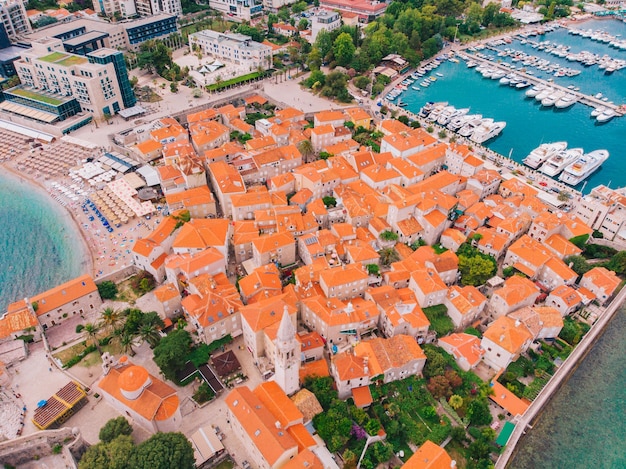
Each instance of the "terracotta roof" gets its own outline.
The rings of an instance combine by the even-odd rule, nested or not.
[[[255,394],[245,386],[234,388],[226,398],[226,403],[229,409],[260,453],[271,467],[288,451],[297,452],[297,444],[289,433],[275,425],[276,418]]]
[[[477,337],[470,334],[462,333],[455,333],[438,339],[439,344],[443,343],[447,345],[451,348],[452,352],[456,359],[465,358],[470,366],[471,367],[475,366],[481,359],[485,352],[480,346],[480,339]]]
[[[367,366],[366,360],[362,357],[356,356],[351,353],[343,352],[333,356],[332,362],[340,381],[344,381],[367,377],[371,374],[366,370]]]
[[[506,280],[504,286],[495,291],[493,295],[498,296],[504,300],[508,306],[513,306],[520,303],[533,294],[538,294],[539,289],[533,282],[526,278],[517,275],[513,275]]]
[[[156,247],[161,245],[174,231],[177,223],[178,222],[171,217],[165,217],[159,224],[156,229],[151,232],[147,237],[137,240],[132,248],[133,252],[145,257],[148,257]]]
[[[583,279],[591,282],[595,287],[603,289],[607,296],[611,295],[619,285],[621,281],[614,272],[602,267],[595,267],[583,275]]]
[[[501,316],[490,324],[482,336],[490,340],[512,354],[516,354],[522,351],[522,346],[533,338],[527,327],[523,324],[508,316]]]
[[[158,301],[162,303],[166,302],[177,297],[180,297],[180,293],[177,289],[173,283],[169,282],[162,285],[156,288],[153,293]]]
[[[38,307],[36,312],[37,316],[43,315],[90,294],[95,294],[95,297],[99,298],[98,290],[93,280],[90,275],[83,275],[30,298],[31,303],[37,303]]]
[[[173,243],[173,248],[201,249],[209,247],[219,247],[226,246],[228,242],[229,221],[225,219],[192,219],[181,227]]]
[[[360,264],[350,264],[346,266],[339,268],[328,269],[320,273],[320,278],[324,283],[329,288],[354,282],[362,281],[367,279],[368,275]]]
[[[185,207],[193,207],[199,205],[209,204],[214,202],[213,194],[207,186],[202,186],[194,188],[166,195],[166,200],[169,206],[180,203]]]
[[[453,468],[452,463],[452,459],[444,449],[429,440],[426,441],[405,463],[402,467],[404,469],[449,469]]]
[[[261,236],[251,241],[256,250],[261,254],[267,253],[279,248],[285,247],[295,243],[295,238],[288,232],[283,232],[262,236]]]
[[[432,293],[438,292],[443,290],[447,291],[448,288],[435,270],[428,268],[415,271],[411,273],[411,277],[422,293],[426,295]]]
[[[258,385],[253,392],[272,414],[281,425],[285,428],[297,423],[302,423],[303,419],[303,415],[296,406],[275,381],[267,381]]]
[[[324,469],[325,467],[319,459],[312,451],[308,449],[304,449],[298,453],[295,457],[287,462],[283,467],[283,469]]]
[[[486,297],[474,286],[470,286],[460,287],[455,285],[449,288],[447,297],[448,301],[454,305],[456,309],[461,315],[465,315],[479,307],[482,303],[486,301]]]
[[[31,311],[30,306],[25,300],[20,300],[9,305],[5,314],[0,317],[0,340],[7,338],[12,334],[22,331],[27,328],[37,326],[38,322],[35,314]]]
[[[369,357],[369,363],[368,361],[369,375],[372,377],[382,374],[394,368],[402,367],[415,360],[426,360],[426,356],[418,344],[414,337],[406,335],[400,334],[387,339],[378,337],[367,341],[360,341],[354,348],[354,352],[357,357]]]
[[[362,408],[369,406],[373,402],[373,398],[369,386],[363,386],[359,387],[353,388],[351,389],[355,407]]]
[[[303,382],[306,377],[325,377],[330,376],[330,374],[326,360],[319,360],[303,364],[300,368],[299,375],[300,382]]]
[[[286,307],[290,315],[295,314],[296,309],[285,301],[284,294],[270,298],[261,300],[253,304],[242,307],[240,311],[242,317],[254,332],[262,331],[273,324],[279,323]]]
[[[140,415],[150,421],[155,420],[165,420],[171,417],[177,410],[179,406],[179,400],[174,389],[164,382],[149,374],[144,368],[134,365],[127,361],[127,364],[111,368],[108,374],[103,377],[97,385],[100,389]],[[144,385],[148,380],[151,382],[136,399],[127,399],[122,392],[123,385],[129,391],[139,389],[136,384],[142,380]]]
[[[551,295],[561,298],[565,304],[566,307],[571,307],[580,303],[582,300],[580,296],[575,289],[570,286],[566,285],[561,285],[552,291],[550,294]]]
[[[529,403],[519,398],[496,380],[494,380],[489,384],[493,393],[489,395],[489,398],[502,408],[508,412],[513,416],[522,416],[529,406]]]

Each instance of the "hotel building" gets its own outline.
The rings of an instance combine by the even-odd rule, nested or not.
[[[204,54],[215,58],[232,62],[238,65],[248,66],[251,71],[261,66],[264,70],[272,67],[272,48],[263,44],[254,41],[248,36],[240,34],[225,34],[210,30],[204,30],[189,35],[189,41],[190,51],[196,45]]]
[[[109,49],[100,49],[85,56],[70,54],[63,51],[63,43],[60,39],[45,38],[33,43],[31,49],[24,52],[21,59],[14,63],[22,84],[4,91],[0,109],[6,112],[45,124],[61,123],[62,133],[67,133],[88,123],[92,118],[101,119],[135,105],[136,99],[129,82],[122,52]]]

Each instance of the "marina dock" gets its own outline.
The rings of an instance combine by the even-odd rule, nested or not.
[[[577,97],[579,103],[595,108],[602,107],[611,109],[616,113],[616,117],[620,117],[624,115],[625,111],[623,105],[618,105],[613,103],[607,102],[593,96],[582,93],[557,84],[553,81],[549,82],[527,73],[519,69],[514,70],[497,62],[484,59],[473,54],[469,54],[463,50],[457,52],[457,56],[466,61],[471,60],[479,64],[488,66],[502,71],[508,73],[514,73],[523,77],[527,81],[535,85],[539,84],[544,85]]]

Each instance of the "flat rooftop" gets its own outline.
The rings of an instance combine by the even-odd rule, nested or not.
[[[83,64],[89,61],[83,56],[81,56],[57,51],[48,55],[38,58],[38,60],[63,66],[68,67]]]
[[[11,46],[0,50],[0,61],[5,61],[12,60],[18,57],[21,57],[21,54],[25,52],[27,49],[15,46]]]
[[[102,31],[111,34],[120,32],[120,23],[113,24],[103,21],[87,18],[82,18],[65,23],[56,24],[36,30],[35,32],[21,36],[26,40],[31,42],[40,39],[47,37],[56,37],[81,28],[84,27],[87,32],[94,31]]]
[[[105,32],[97,31],[91,31],[82,35],[72,38],[65,40],[64,44],[71,46],[76,46],[99,39],[109,37],[109,33]]]

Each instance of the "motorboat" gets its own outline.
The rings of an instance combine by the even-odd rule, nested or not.
[[[567,166],[571,164],[579,158],[583,156],[583,148],[573,148],[558,152],[549,158],[541,167],[539,171],[548,176],[555,177],[564,170]]]
[[[613,110],[614,109],[607,108],[595,118],[598,123],[605,123],[609,121],[618,114]]]
[[[578,184],[588,177],[600,167],[604,161],[608,159],[610,153],[606,150],[595,150],[578,158],[575,162],[566,167],[560,175],[559,180],[570,185],[574,186]]]
[[[554,106],[559,109],[564,109],[569,107],[576,103],[578,101],[578,97],[576,95],[572,94],[567,94],[555,102]]]
[[[541,100],[541,105],[544,107],[549,107],[554,106],[557,101],[561,99],[564,95],[564,93],[560,91],[558,91],[549,95]]]
[[[478,127],[484,122],[487,121],[493,122],[493,119],[484,119],[481,117],[480,119],[476,119],[466,122],[458,131],[459,135],[466,137],[470,137],[476,129]]]
[[[472,115],[462,115],[455,117],[448,123],[447,128],[453,131],[457,131],[463,127],[466,124],[472,121],[480,122],[482,119],[482,115],[478,114]]]
[[[545,89],[545,87],[541,85],[536,85],[531,88],[525,92],[525,96],[530,98],[534,98],[541,92]]]
[[[535,100],[539,101],[540,102],[547,97],[553,93],[554,93],[554,89],[550,88],[546,88],[540,92],[535,96]]]
[[[437,120],[438,125],[446,126],[453,118],[466,115],[470,108],[457,109],[451,106],[453,110],[445,110],[442,112]]]
[[[567,148],[567,142],[563,141],[559,141],[561,142],[547,143],[542,144],[533,150],[522,160],[524,164],[534,169],[536,169],[543,163],[556,154],[563,151]]]
[[[591,117],[596,118],[601,114],[603,113],[606,108],[604,106],[600,106],[596,108],[591,112]]]
[[[503,121],[487,123],[483,122],[481,125],[476,128],[469,139],[479,144],[480,144],[495,137],[500,134],[502,130],[506,127],[506,122]]]

